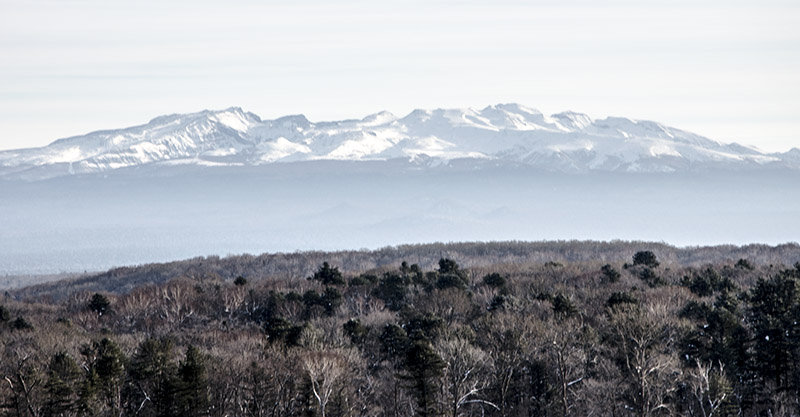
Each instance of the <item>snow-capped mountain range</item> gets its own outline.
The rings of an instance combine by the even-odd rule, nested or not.
[[[797,240],[800,220],[800,148],[774,155],[736,144],[725,144],[658,123],[610,117],[596,121],[581,113],[565,112],[549,116],[514,103],[475,109],[415,110],[401,119],[383,111],[356,121],[312,122],[299,115],[266,120],[238,108],[158,117],[143,125],[62,139],[42,148],[0,151],[0,289],[5,275],[106,269],[115,266],[180,259],[201,255],[371,248],[417,242],[570,239],[664,241],[681,245],[766,242],[773,244]]]
[[[357,120],[311,122],[301,114],[266,120],[236,107],[223,110],[160,116],[143,125],[116,130],[100,131],[59,140],[40,148],[0,151],[0,176],[36,179],[65,175],[100,172],[149,164],[177,165],[238,166],[318,160],[348,160],[355,161],[403,159],[423,164],[437,164],[458,159],[528,165],[548,171],[584,172],[590,171],[667,172],[712,168],[735,169],[765,167],[800,169],[800,150],[796,149],[782,154],[769,154],[739,144],[724,144],[692,133],[653,122],[616,117],[595,120],[582,113],[565,112],[547,116],[536,110],[517,104],[498,104],[478,110],[464,109],[415,110],[401,119],[385,111]]]

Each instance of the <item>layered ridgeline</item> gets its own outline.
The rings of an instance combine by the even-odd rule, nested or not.
[[[765,167],[800,169],[800,149],[781,154],[767,154],[753,148],[735,144],[724,144],[692,133],[653,122],[614,117],[594,120],[584,114],[567,112],[547,116],[536,110],[516,104],[500,104],[479,110],[465,109],[415,110],[401,119],[385,111],[361,119],[315,123],[300,115],[264,120],[239,108],[158,117],[143,125],[117,130],[102,131],[58,140],[45,147],[0,152],[0,175],[8,178],[41,179],[71,174],[92,173],[148,164],[216,166],[251,166],[282,162],[325,160],[364,161],[400,159],[423,165],[435,165],[454,160],[467,160],[480,165],[488,161],[506,164],[530,166],[547,171],[564,172],[606,171],[619,172],[669,172],[715,168],[736,169]]]

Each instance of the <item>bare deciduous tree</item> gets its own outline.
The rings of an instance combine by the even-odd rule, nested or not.
[[[574,392],[586,377],[586,366],[587,356],[584,347],[587,341],[582,317],[574,317],[550,322],[542,339],[543,345],[541,349],[546,359],[554,366],[558,395],[559,408],[561,416],[568,416],[572,407]]]
[[[711,364],[704,364],[696,360],[696,368],[690,370],[687,374],[688,383],[693,400],[691,404],[687,404],[689,410],[692,416],[713,417],[720,415],[724,407],[732,401],[732,390],[724,370],[724,364],[718,363],[716,367]]]
[[[628,304],[612,311],[610,318],[610,330],[616,349],[618,362],[624,375],[630,386],[630,398],[638,416],[648,417],[660,414],[668,414],[672,411],[668,396],[676,390],[675,383],[680,375],[672,375],[680,370],[675,356],[671,354],[670,348],[675,339],[666,312],[666,306],[652,305],[641,308]]]
[[[451,417],[457,417],[464,406],[471,404],[499,409],[495,404],[480,397],[480,392],[487,387],[490,379],[489,370],[491,366],[491,358],[481,349],[473,345],[467,340],[458,336],[448,339],[444,338],[435,346],[445,365],[443,379],[445,384],[444,389],[449,407]]]
[[[312,392],[317,402],[322,417],[326,417],[326,408],[337,385],[345,372],[346,362],[342,356],[335,352],[307,352],[301,358],[302,364],[311,384]]]

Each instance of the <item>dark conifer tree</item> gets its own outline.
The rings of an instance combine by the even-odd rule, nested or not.
[[[88,305],[89,309],[95,312],[100,316],[106,313],[110,307],[110,302],[107,297],[99,293],[95,293],[92,297]]]
[[[800,395],[800,388],[797,384],[800,370],[800,287],[797,279],[787,273],[782,273],[768,280],[760,279],[750,293],[752,327],[754,334],[755,346],[755,358],[757,369],[766,380],[773,382],[778,391],[789,391],[796,395]]]
[[[633,259],[633,265],[644,265],[650,268],[655,268],[660,265],[655,254],[651,251],[639,251],[634,254]]]
[[[0,323],[10,321],[11,315],[9,311],[5,306],[1,305],[0,306]]]
[[[314,280],[319,281],[324,285],[343,285],[346,283],[341,273],[338,268],[330,266],[329,262],[323,262],[323,264],[314,274],[312,278]]]
[[[441,289],[451,288],[466,289],[469,284],[466,274],[461,270],[456,262],[450,259],[442,258],[439,262],[438,276],[435,284],[436,288]]]
[[[175,366],[171,361],[173,346],[172,342],[166,339],[157,339],[149,338],[140,343],[136,353],[131,359],[125,388],[123,394],[128,414],[146,417],[171,415],[174,411]]]
[[[67,415],[77,408],[78,400],[78,391],[81,375],[80,369],[74,359],[64,352],[59,352],[52,357],[48,367],[45,389],[47,394],[47,401],[44,416],[62,416]]]
[[[82,413],[91,414],[103,414],[118,415],[122,406],[121,401],[121,389],[123,380],[125,357],[116,343],[106,337],[101,340],[83,348],[82,352],[87,362],[85,383],[81,390],[80,407]]]
[[[383,301],[390,310],[396,311],[401,309],[404,304],[407,286],[410,284],[410,280],[405,276],[391,272],[386,272],[374,291],[374,295]]]
[[[411,343],[405,331],[399,326],[395,324],[387,324],[384,328],[380,336],[382,359],[390,361],[397,368],[403,367],[406,353],[410,347]]]
[[[401,376],[407,383],[406,387],[417,403],[417,415],[421,417],[431,417],[440,415],[437,396],[440,385],[440,380],[445,364],[427,341],[415,341],[406,353],[406,358],[404,367],[405,373]]]
[[[176,397],[176,402],[179,416],[196,417],[208,415],[209,402],[208,387],[208,383],[205,364],[205,359],[201,352],[193,346],[189,346],[186,352],[185,359],[179,364]]]
[[[621,274],[609,264],[605,264],[601,269],[601,273],[602,272],[606,281],[610,283],[614,283],[619,281]]]

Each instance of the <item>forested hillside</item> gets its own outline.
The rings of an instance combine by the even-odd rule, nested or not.
[[[678,249],[659,244],[562,242],[409,246],[384,250],[202,259],[116,270],[90,277],[5,294],[0,306],[0,416],[685,416],[800,416],[800,259],[796,245]],[[128,285],[121,277],[137,277]]]
[[[330,262],[351,273],[361,273],[377,268],[394,268],[402,262],[415,263],[424,269],[434,269],[440,258],[457,259],[463,267],[552,262],[582,262],[623,263],[629,260],[631,253],[641,250],[657,251],[662,262],[679,266],[701,266],[705,264],[736,261],[744,258],[758,264],[791,265],[800,259],[800,244],[790,243],[774,246],[759,244],[741,246],[727,245],[681,248],[662,243],[634,241],[572,241],[525,242],[521,241],[442,243],[402,245],[373,250],[324,252],[320,251],[303,251],[292,253],[267,253],[259,255],[240,255],[221,258],[216,256],[202,257],[166,263],[156,263],[112,269],[108,271],[65,280],[29,286],[11,292],[15,297],[27,299],[34,298],[61,299],[79,291],[124,293],[145,284],[161,283],[179,277],[232,280],[239,276],[245,276],[252,280],[289,280],[308,277],[323,262]],[[30,278],[20,277],[12,284],[18,284]]]

